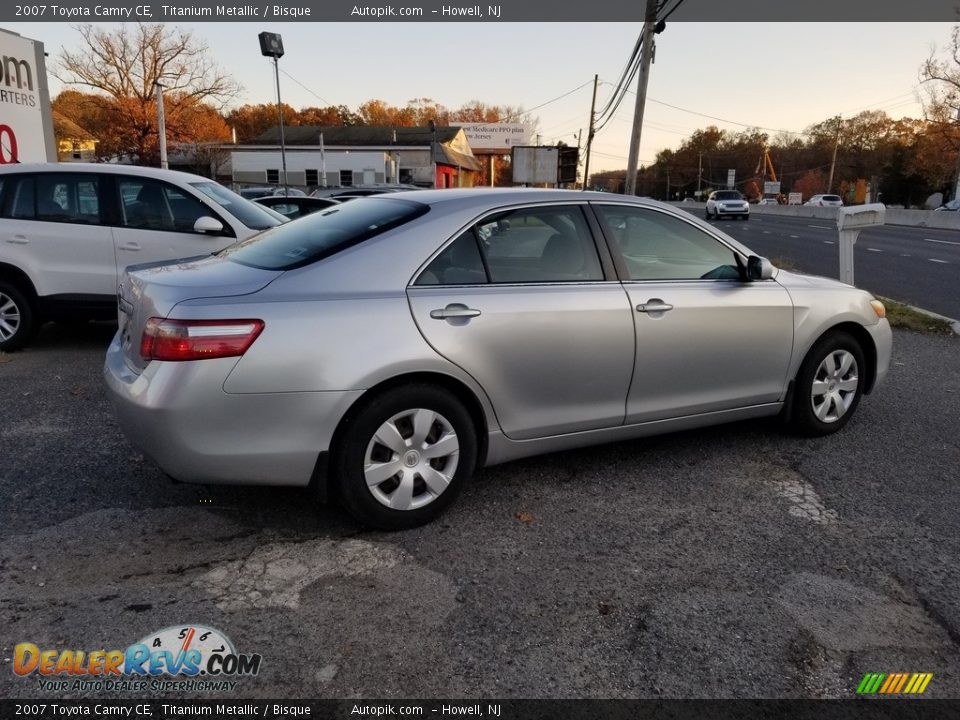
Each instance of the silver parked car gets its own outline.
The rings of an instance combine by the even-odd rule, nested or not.
[[[569,190],[434,190],[357,199],[262,233],[206,259],[128,270],[120,287],[119,330],[106,356],[105,375],[124,433],[170,475],[185,482],[316,486],[322,496],[331,491],[362,523],[385,528],[407,528],[430,520],[450,504],[477,468],[540,453],[780,413],[803,433],[817,435],[839,431],[851,418],[861,398],[885,378],[890,360],[891,333],[883,305],[865,292],[832,280],[781,271],[720,231],[680,210],[651,200]]]

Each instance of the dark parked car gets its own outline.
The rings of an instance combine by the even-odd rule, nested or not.
[[[328,198],[276,196],[256,198],[257,203],[265,206],[291,220],[340,204],[340,199]]]

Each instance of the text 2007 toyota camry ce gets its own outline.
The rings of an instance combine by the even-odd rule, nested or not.
[[[867,293],[836,281],[784,272],[700,219],[651,200],[570,191],[477,189],[402,193],[358,199],[263,232],[206,258],[127,270],[120,287],[119,330],[106,356],[105,375],[124,433],[171,476],[186,482],[309,485],[334,493],[363,524],[400,529],[429,521],[451,503],[477,468],[535,454],[748,418],[782,415],[801,433],[821,436],[841,429],[888,371],[892,336],[883,305]]]

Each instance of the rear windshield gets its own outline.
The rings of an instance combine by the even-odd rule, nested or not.
[[[735,191],[720,191],[715,193],[715,200],[738,200],[743,199],[739,192]]]
[[[290,270],[310,264],[339,251],[411,221],[427,212],[429,206],[415,202],[378,197],[359,199],[308,215],[298,220],[270,230],[227,248],[221,255],[240,264],[268,270]]]
[[[840,201],[841,199],[839,196],[835,195],[824,195],[822,200],[831,201]]]
[[[279,219],[272,214],[267,212],[264,207],[259,206],[217,183],[213,182],[197,182],[190,185],[218,204],[248,228],[256,230],[262,230],[274,227],[282,223],[284,219]]]

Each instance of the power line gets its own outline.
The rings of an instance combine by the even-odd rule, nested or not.
[[[285,70],[281,68],[280,71],[282,73],[302,88],[318,99],[324,103],[328,106],[333,106],[333,104],[328,101],[298,80]]]
[[[563,94],[545,102],[528,109],[523,110],[510,116],[497,120],[500,122],[506,122],[556,102],[576,92],[587,86],[592,84],[592,79],[584,83]]]

